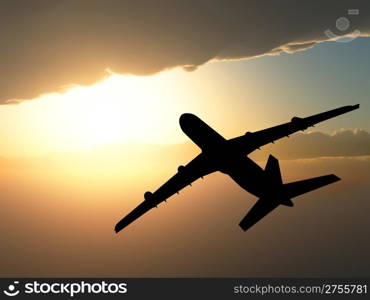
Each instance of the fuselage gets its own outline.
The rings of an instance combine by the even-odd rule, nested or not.
[[[227,139],[221,147],[214,149],[214,153],[208,152],[203,152],[202,154],[209,157],[216,168],[219,171],[230,176],[238,185],[250,193],[258,197],[259,197],[265,192],[263,186],[261,186],[261,182],[266,182],[267,176],[262,168],[238,149],[233,148],[232,144]]]
[[[265,192],[261,182],[266,182],[267,177],[263,169],[251,159],[246,156],[244,151],[235,147],[233,142],[224,138],[215,131],[199,118],[197,116],[190,114],[183,114],[180,119],[180,125],[185,134],[202,149],[201,155],[215,167],[215,171],[219,171],[228,175],[241,187],[250,193],[258,197],[259,197]]]

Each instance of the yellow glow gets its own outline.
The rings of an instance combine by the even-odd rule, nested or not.
[[[36,156],[54,153],[89,151],[109,145],[125,145],[129,142],[148,144],[173,144],[188,141],[179,126],[178,121],[181,114],[187,112],[195,113],[227,138],[244,132],[251,124],[256,126],[255,116],[237,108],[233,103],[225,100],[238,101],[241,93],[232,87],[225,89],[220,81],[224,82],[224,77],[219,77],[209,70],[203,69],[190,73],[178,69],[160,73],[153,76],[133,76],[113,74],[90,86],[71,86],[58,93],[45,94],[31,100],[27,100],[15,105],[4,105],[0,107],[0,119],[2,123],[0,156]],[[253,97],[251,92],[247,97]]]
[[[2,106],[0,117],[6,125],[6,130],[0,133],[3,146],[2,152],[10,155],[14,153],[29,156],[55,152],[76,151],[87,151],[108,144],[120,144],[128,142],[149,143],[171,143],[186,140],[177,126],[178,118],[184,109],[179,107],[187,103],[175,83],[176,71],[146,77],[117,75],[113,74],[101,81],[91,86],[76,86],[68,87],[63,93],[46,94],[30,101],[24,101],[17,105]],[[176,101],[172,95],[178,95]]]
[[[80,136],[84,138],[87,146],[93,146],[99,144],[122,142],[130,140],[147,141],[149,137],[146,134],[146,130],[158,121],[154,117],[157,111],[155,106],[161,103],[156,97],[159,91],[153,91],[154,87],[150,78],[140,77],[134,77],[113,75],[109,78],[91,87],[76,87],[67,92],[63,95],[64,107],[64,111],[60,113],[69,117],[64,121],[74,128]]]

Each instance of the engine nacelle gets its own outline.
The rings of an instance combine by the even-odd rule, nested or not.
[[[249,131],[245,133],[245,137],[246,135],[247,137],[252,135],[252,132]]]
[[[293,117],[291,120],[292,123],[298,123],[302,121],[302,118],[298,117]]]
[[[180,173],[184,171],[185,169],[186,168],[182,165],[181,164],[178,168],[178,172]]]
[[[292,123],[297,125],[298,126],[303,130],[307,129],[308,127],[305,123],[305,121],[301,118],[297,117],[293,117],[291,120]]]
[[[144,199],[147,201],[149,201],[153,199],[153,193],[149,191],[148,191],[144,193]]]

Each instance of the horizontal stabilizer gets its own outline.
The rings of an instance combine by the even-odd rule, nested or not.
[[[280,205],[280,201],[272,200],[268,198],[260,198],[255,204],[252,208],[241,221],[238,225],[245,231],[247,230],[254,225],[273,210]]]
[[[311,191],[340,180],[340,178],[333,174],[327,175],[286,184],[283,185],[282,194],[276,193],[276,195],[272,195],[260,198],[242,220],[238,225],[245,231],[254,225],[272,211],[280,205],[293,206],[293,202],[289,199],[297,196]],[[271,166],[274,165],[276,166],[277,160],[275,161],[271,160]],[[266,166],[266,171],[268,170],[268,166]]]
[[[340,180],[340,178],[333,174],[329,174],[331,175],[327,175],[308,179],[294,182],[290,183],[284,184],[284,194],[289,198],[293,198],[300,195],[311,191],[322,187]]]

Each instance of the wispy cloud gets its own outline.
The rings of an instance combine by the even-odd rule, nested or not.
[[[319,132],[299,133],[287,138],[280,140],[273,145],[268,145],[264,147],[259,151],[255,151],[251,156],[257,159],[265,158],[270,152],[282,159],[316,158],[317,157],[343,156],[345,157],[370,155],[370,134],[368,131],[360,129],[343,129],[330,134]]]

